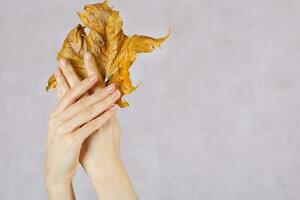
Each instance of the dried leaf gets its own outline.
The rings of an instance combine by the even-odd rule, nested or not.
[[[84,65],[83,57],[85,52],[87,52],[87,43],[85,38],[86,34],[83,26],[79,24],[69,33],[64,41],[63,45],[60,51],[57,56],[57,60],[64,58],[68,59],[69,61],[72,65],[77,73],[78,74],[82,77],[86,77],[87,75],[85,70]]]
[[[146,53],[151,52],[162,44],[169,36],[169,34],[163,37],[156,39],[148,36],[138,35],[129,36],[125,35],[122,29],[123,23],[118,11],[114,10],[109,6],[107,0],[102,3],[92,4],[84,6],[83,12],[78,14],[84,26],[89,29],[89,33],[86,34],[82,25],[78,25],[68,34],[60,51],[57,57],[58,60],[63,57],[69,59],[74,68],[81,78],[85,78],[87,74],[84,67],[83,54],[88,51],[94,55],[97,62],[99,71],[101,73],[106,85],[114,83],[123,95],[117,103],[121,107],[127,107],[129,104],[125,101],[121,100],[123,96],[129,94],[135,90],[138,87],[133,85],[131,81],[129,69],[136,59],[138,53]],[[52,88],[56,88],[56,81],[54,76],[52,75],[48,81],[47,91]]]

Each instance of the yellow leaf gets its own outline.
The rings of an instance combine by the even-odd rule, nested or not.
[[[134,91],[137,87],[132,85],[129,69],[137,57],[137,53],[146,53],[151,52],[162,44],[169,36],[170,32],[165,36],[158,39],[141,35],[135,35],[129,36],[125,35],[122,28],[123,22],[118,11],[114,10],[108,5],[108,1],[104,1],[103,3],[99,3],[87,5],[84,6],[83,12],[79,13],[78,14],[84,26],[89,29],[89,33],[87,35],[83,26],[79,24],[68,34],[57,57],[58,60],[64,57],[69,60],[81,78],[85,78],[87,75],[84,66],[83,56],[85,52],[90,51],[95,57],[100,74],[101,73],[106,85],[114,83],[121,93],[121,97],[117,103],[120,107],[127,107],[129,104],[121,98],[124,96]],[[56,87],[56,81],[53,75],[49,78],[46,90]]]

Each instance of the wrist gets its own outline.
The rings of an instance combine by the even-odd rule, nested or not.
[[[51,200],[61,199],[68,200],[74,200],[75,198],[74,192],[73,189],[72,183],[61,183],[59,184],[47,184],[46,187],[48,195],[48,199]]]
[[[138,199],[127,173],[127,171],[121,159],[117,159],[111,160],[106,163],[92,169],[86,170],[87,173],[91,180],[92,184],[96,191],[100,199],[123,200],[136,200]]]
[[[124,167],[123,162],[119,157],[113,157],[115,158],[104,159],[98,160],[100,161],[95,160],[94,162],[90,163],[86,163],[84,164],[84,168],[87,174],[93,182],[99,183],[106,182],[110,182],[114,180],[124,171],[127,171]]]
[[[52,176],[47,174],[45,178],[46,180],[46,186],[47,190],[54,190],[60,188],[68,188],[72,187],[72,178],[64,178],[57,176]]]

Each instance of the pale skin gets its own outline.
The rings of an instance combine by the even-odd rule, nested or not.
[[[113,84],[105,87],[103,79],[97,69],[97,65],[91,53],[86,53],[85,58],[85,67],[89,77],[83,80],[80,79],[69,62],[65,59],[61,60],[55,74],[57,82],[57,95],[59,102],[55,109],[52,111],[49,117],[47,149],[46,154],[45,176],[48,195],[49,200],[74,200],[75,196],[72,185],[72,180],[76,172],[78,165],[81,164],[89,177],[96,192],[99,198],[106,200],[134,200],[138,199],[120,156],[120,125],[117,119],[115,102],[120,98],[120,93]]]

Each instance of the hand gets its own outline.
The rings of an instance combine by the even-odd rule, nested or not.
[[[121,128],[118,120],[116,114],[112,114],[114,115],[105,124],[86,140],[82,149],[80,157],[80,161],[82,165],[87,173],[92,179],[96,177],[106,179],[107,174],[110,169],[115,167],[111,165],[113,165],[120,161],[120,130]],[[97,74],[102,81],[103,78],[98,70],[96,62],[92,54],[90,53],[86,53],[84,58],[85,62],[85,67],[88,75],[93,74]],[[104,82],[99,81],[96,85],[91,92],[96,93],[101,91],[105,86]],[[75,78],[70,75],[70,79],[77,79]]]
[[[110,92],[104,92],[110,89],[108,88],[99,94],[87,95],[82,99],[82,95],[87,94],[88,90],[92,88],[96,84],[98,79],[97,75],[93,75],[74,86],[63,95],[62,94],[61,88],[58,88],[58,94],[60,101],[58,105],[50,115],[49,120],[48,136],[46,156],[46,184],[50,199],[58,198],[58,196],[63,199],[74,199],[74,194],[72,190],[72,179],[76,171],[79,161],[80,150],[85,139],[97,130],[111,118],[115,112],[117,106],[112,106],[119,97],[118,92],[113,95],[106,95]],[[59,68],[55,75],[58,80],[63,76]]]
[[[127,172],[120,158],[120,126],[116,114],[112,114],[114,115],[99,129],[93,134],[87,138],[83,145],[80,155],[80,162],[91,179],[93,185],[101,199],[137,199],[136,195],[128,177]],[[57,81],[57,86],[62,90],[62,95],[68,91],[72,85],[76,85],[80,80],[74,70],[66,70],[71,66],[63,61],[61,68],[64,75]],[[105,85],[102,80],[101,74],[98,70],[96,62],[91,53],[86,53],[85,58],[85,68],[88,75],[93,74],[97,74],[100,80],[89,92],[96,94],[102,92]],[[114,86],[112,92],[117,89]]]

